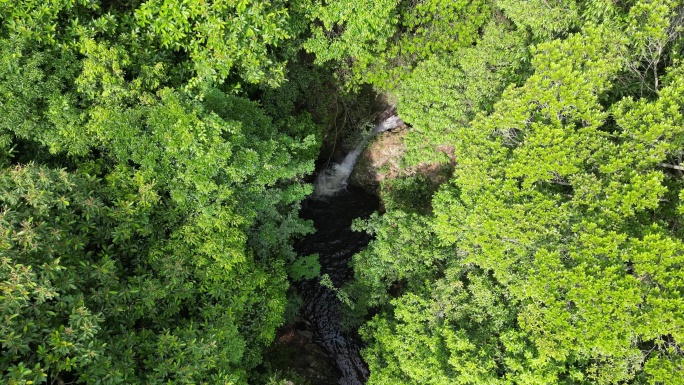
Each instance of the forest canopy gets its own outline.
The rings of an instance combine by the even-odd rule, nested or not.
[[[387,96],[409,128],[403,139],[402,176],[383,181],[378,190],[385,210],[353,225],[375,236],[369,247],[353,257],[354,280],[337,290],[348,298],[347,324],[361,335],[372,384],[683,384],[684,373],[684,231],[678,217],[684,214],[684,2],[679,0],[327,0],[48,0],[1,0],[0,9],[0,382],[11,384],[276,384],[284,374],[270,372],[264,353],[297,305],[290,283],[311,276],[311,259],[294,253],[292,242],[315,229],[298,215],[302,200],[313,191],[309,177],[330,133],[369,92]],[[421,164],[445,165],[449,175],[437,183],[414,170]]]

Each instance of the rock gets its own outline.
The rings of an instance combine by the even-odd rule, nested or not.
[[[386,178],[391,178],[399,175],[399,163],[405,151],[403,143],[403,138],[407,132],[406,128],[401,127],[392,131],[382,133],[376,136],[366,148],[360,157],[353,172],[350,177],[350,183],[363,188],[370,192],[377,193],[380,182]]]
[[[429,163],[422,163],[414,167],[407,168],[401,166],[402,157],[406,151],[403,140],[410,130],[404,125],[394,130],[379,134],[366,148],[359,158],[355,168],[351,175],[349,180],[351,184],[361,187],[370,192],[377,194],[379,185],[383,180],[419,174],[426,176],[435,186],[447,181],[454,163],[454,149],[446,146],[440,146],[434,150],[444,152],[451,161],[451,164]]]
[[[309,322],[299,317],[280,328],[274,344],[266,351],[267,360],[271,366],[271,370],[281,373],[295,373],[298,379],[295,383],[299,385],[329,385],[337,383],[340,374],[334,362],[321,347],[313,342],[313,333]]]
[[[313,337],[313,332],[306,330],[302,331],[299,332],[299,333],[302,338],[308,341],[312,341]]]

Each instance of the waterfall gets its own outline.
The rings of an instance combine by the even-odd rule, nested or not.
[[[378,134],[396,128],[404,122],[397,116],[392,116],[374,127],[372,131],[362,139],[352,151],[348,153],[342,162],[338,164],[334,164],[319,175],[315,182],[315,187],[313,196],[320,199],[332,196],[346,187],[348,179],[351,174],[358,159],[362,152],[367,141]]]

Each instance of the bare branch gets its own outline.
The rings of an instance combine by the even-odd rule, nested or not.
[[[675,169],[675,170],[684,171],[684,166],[668,164],[664,163],[658,163],[658,166],[666,168]]]

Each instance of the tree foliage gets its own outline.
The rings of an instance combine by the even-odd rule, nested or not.
[[[298,218],[299,201],[311,190],[300,179],[312,169],[320,135],[312,119],[273,121],[259,104],[236,92],[244,84],[261,82],[266,88],[282,82],[286,46],[281,54],[272,51],[300,29],[290,25],[284,2],[167,2],[23,1],[2,4],[0,91],[2,174],[2,351],[0,366],[5,383],[245,383],[261,362],[261,350],[273,341],[276,328],[282,323],[290,265],[301,265],[291,247],[291,238],[311,231],[310,225]]]
[[[352,260],[354,280],[336,291],[352,307],[347,324],[360,327],[372,384],[681,384],[684,371],[684,256],[682,157],[684,142],[683,2],[679,0],[547,0],[405,0],[179,1],[24,0],[0,3],[0,369],[3,383],[171,383],[242,384],[264,380],[262,350],[272,342],[286,310],[289,281],[320,276],[318,256],[297,257],[291,240],[314,230],[298,216],[300,202],[311,190],[303,178],[312,171],[322,137],[321,124],[337,119],[329,87],[387,92],[410,129],[404,140],[404,165],[453,161],[443,152],[453,150],[457,162],[449,181],[437,187],[426,176],[410,175],[383,182],[380,191],[386,213],[355,222],[354,229],[371,233],[376,239]]]
[[[415,126],[406,142],[408,163],[435,159],[438,144],[455,147],[457,163],[452,179],[441,187],[430,202],[417,197],[411,205],[428,205],[432,210],[409,219],[399,206],[388,205],[388,212],[365,226],[378,236],[368,249],[355,258],[355,297],[368,300],[367,307],[382,310],[360,329],[369,344],[364,356],[371,367],[370,384],[588,383],[678,383],[682,381],[682,237],[678,222],[681,193],[681,67],[678,50],[682,5],[674,2],[634,2],[618,8],[598,2],[533,2],[528,6],[509,1],[492,4],[494,14],[473,45],[422,59],[395,88],[400,116]]]

